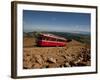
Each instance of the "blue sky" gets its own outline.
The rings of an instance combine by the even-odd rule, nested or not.
[[[77,13],[63,12],[59,12],[39,11],[27,10],[23,10],[23,28],[24,32],[39,31],[51,31],[66,32],[81,32],[79,31],[86,32],[90,32],[90,25],[91,27],[90,23],[91,25],[90,21],[91,19],[90,14],[86,13]]]

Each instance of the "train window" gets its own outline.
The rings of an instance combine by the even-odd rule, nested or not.
[[[48,41],[49,39],[50,38],[46,38],[44,39]]]
[[[42,37],[42,40],[45,40],[45,37]]]
[[[52,38],[49,38],[49,41],[52,41]]]
[[[56,39],[54,38],[52,38],[52,41],[56,41]]]
[[[58,41],[64,42],[64,40],[59,39]]]
[[[46,37],[42,39],[45,40],[49,41],[49,39],[50,38]]]

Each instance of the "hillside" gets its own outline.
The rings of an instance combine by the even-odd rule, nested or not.
[[[49,68],[62,67],[66,67],[81,66],[88,66],[92,65],[89,63],[91,63],[90,50],[90,46],[87,44],[85,44],[81,42],[77,41],[73,39],[69,42],[65,44],[67,45],[64,47],[39,47],[35,46],[36,44],[35,37],[24,37],[24,47],[23,52],[24,50],[23,57],[24,57],[23,60],[23,68],[25,69],[40,68]]]

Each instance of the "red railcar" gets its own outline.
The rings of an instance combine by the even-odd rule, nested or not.
[[[57,36],[52,34],[47,34],[41,33],[38,38],[37,45],[40,46],[46,46],[50,47],[53,46],[51,47],[60,46],[58,47],[62,46],[65,46],[67,41],[68,40],[62,37]]]

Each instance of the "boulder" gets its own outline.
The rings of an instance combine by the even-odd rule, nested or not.
[[[33,68],[42,68],[42,65],[37,63],[36,62],[33,66]]]
[[[36,62],[39,62],[37,63],[42,64],[43,62],[42,57],[39,55],[35,55]]]
[[[23,65],[24,69],[28,69],[32,68],[32,63],[30,62],[25,62],[23,63],[24,67]]]
[[[71,66],[67,61],[64,65],[64,67],[71,67]]]
[[[56,59],[55,59],[51,57],[50,56],[47,60],[47,61],[52,63],[56,63]]]

